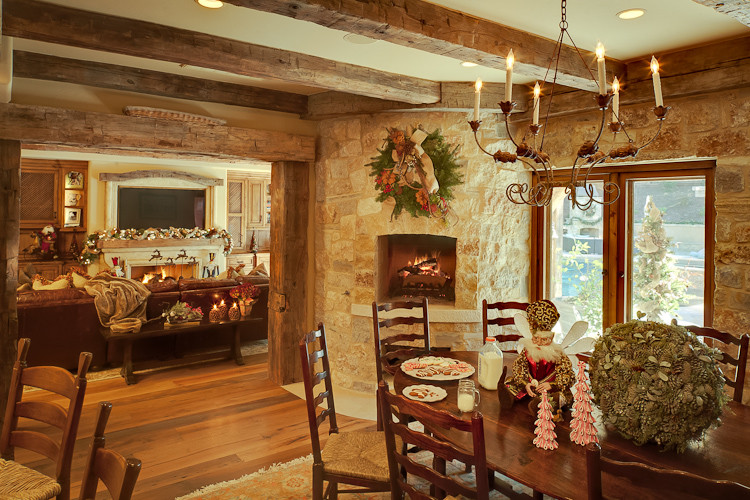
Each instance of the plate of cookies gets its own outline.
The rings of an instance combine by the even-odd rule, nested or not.
[[[411,400],[426,402],[434,402],[442,400],[447,396],[447,392],[442,388],[430,385],[412,385],[403,389],[402,394]]]
[[[474,367],[468,363],[461,361],[449,358],[434,356],[425,356],[417,358],[413,358],[403,362],[400,367],[403,372],[408,375],[419,379],[430,380],[457,380],[471,376],[475,371]]]

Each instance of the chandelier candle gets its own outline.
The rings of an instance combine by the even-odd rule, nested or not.
[[[652,73],[652,77],[654,90],[655,100],[656,106],[659,107],[663,106],[663,101],[662,94],[659,71],[659,64],[653,55],[652,57],[650,65]]]
[[[618,78],[615,76],[612,85],[613,96],[612,101],[612,122],[616,123],[619,122],[619,87],[620,87]]]
[[[536,82],[534,87],[533,112],[533,125],[539,125],[539,107],[540,87],[538,82]]]
[[[505,93],[505,101],[512,101],[512,77],[513,73],[514,57],[513,50],[511,49],[508,54],[506,61],[506,70]]]
[[[475,83],[475,91],[474,110],[473,121],[479,121],[480,98],[482,85],[482,80],[478,77]]]
[[[604,46],[599,42],[596,49],[597,62],[598,78],[598,82],[601,95],[605,95],[607,92],[606,76],[605,61],[604,55],[605,53]]]

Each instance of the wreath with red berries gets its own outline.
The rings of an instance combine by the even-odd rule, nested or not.
[[[390,218],[397,218],[405,210],[414,217],[422,216],[440,218],[447,222],[448,218],[452,213],[449,202],[453,199],[453,188],[463,182],[457,155],[459,146],[451,147],[437,129],[430,134],[414,128],[408,136],[403,130],[393,128],[389,130],[382,149],[378,149],[379,155],[368,164],[371,168],[371,176],[375,177],[375,189],[379,191],[376,200],[382,203],[391,197],[396,202]],[[414,137],[419,135],[425,139],[415,142]]]

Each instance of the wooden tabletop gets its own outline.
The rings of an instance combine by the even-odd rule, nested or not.
[[[586,475],[585,448],[570,441],[570,411],[565,412],[564,421],[557,423],[555,430],[560,448],[553,451],[547,451],[534,447],[533,442],[536,416],[528,412],[528,399],[517,403],[509,410],[500,412],[496,391],[485,390],[479,386],[476,373],[469,378],[474,380],[481,396],[479,408],[484,417],[485,437],[488,466],[504,475],[529,486],[542,493],[559,498],[586,498]],[[684,453],[662,452],[654,445],[639,446],[619,436],[617,432],[597,422],[598,436],[604,456],[623,461],[635,461],[661,468],[678,469],[715,479],[725,479],[750,486],[750,407],[730,402],[724,412],[721,426],[708,431],[705,441],[692,446]],[[416,382],[433,384],[445,388],[448,394],[444,400],[429,404],[460,415],[456,405],[457,381],[425,381],[408,376],[399,370],[394,377],[395,390],[400,392],[403,388]],[[613,498],[665,498],[652,492],[646,487],[640,487],[624,480],[603,475],[603,489],[605,496]],[[478,355],[477,351],[456,351],[440,355],[468,362],[476,367]],[[471,441],[460,433],[455,433],[451,439],[471,450]],[[506,355],[503,360],[509,367],[516,354]],[[595,416],[599,422],[598,409]]]
[[[99,331],[106,340],[113,340],[127,338],[145,338],[172,335],[185,332],[195,332],[220,328],[229,328],[239,325],[262,322],[262,318],[254,317],[242,317],[241,319],[232,321],[228,320],[217,322],[210,322],[206,315],[199,323],[191,322],[184,324],[180,324],[166,325],[164,318],[156,318],[143,324],[139,332],[112,332],[109,328],[103,327]]]

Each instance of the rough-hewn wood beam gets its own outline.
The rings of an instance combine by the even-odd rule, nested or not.
[[[76,111],[49,107],[8,104],[0,104],[0,139],[18,140],[25,144],[44,144],[85,149],[108,150],[122,154],[142,155],[146,153],[159,156],[163,154],[178,154],[183,157],[224,160],[240,160],[255,159],[265,161],[315,161],[314,138],[281,132],[259,130],[159,119],[125,116],[101,113]]]
[[[745,25],[750,26],[750,1],[746,0],[692,0],[695,2],[712,8],[719,12],[727,15],[735,19]]]
[[[512,48],[516,58],[516,72],[539,79],[544,79],[555,42],[551,40],[419,0],[373,0],[365,2],[358,0],[224,0],[231,4],[281,15],[314,23],[331,28],[351,32],[432,53],[475,62],[485,66],[504,70],[506,53]],[[596,86],[573,47],[564,46],[560,60],[558,83],[580,89],[595,90]],[[609,73],[624,76],[624,64],[615,60],[607,60]],[[594,57],[591,52],[583,52],[584,60],[591,61]]]
[[[750,36],[738,39],[721,42],[698,48],[680,51],[659,56],[662,88],[665,105],[669,106],[670,98],[685,97],[750,86]],[[624,81],[620,101],[622,105],[646,103],[653,103],[654,96],[651,76],[647,60],[629,63],[628,70],[631,79]],[[592,93],[570,89],[554,97],[550,116],[559,116],[597,110],[598,106]],[[513,121],[521,122],[530,120],[530,111],[513,116]],[[542,109],[546,109],[546,104],[543,98]]]
[[[126,18],[105,15],[32,0],[4,0],[3,30],[6,35],[140,57],[180,63],[254,77],[274,79],[333,90],[339,90],[373,97],[413,103],[428,103],[440,101],[439,84],[431,81],[383,72],[364,67],[328,60],[318,57],[295,53],[177,28]]]
[[[134,171],[118,173],[104,172],[99,174],[99,181],[118,182],[136,179],[155,178],[165,178],[185,180],[198,184],[206,186],[224,186],[224,180],[212,177],[208,177],[193,173],[164,170],[138,170]]]
[[[304,118],[313,119],[325,119],[354,114],[367,114],[392,111],[432,111],[469,112],[473,110],[474,100],[473,83],[459,82],[442,82],[441,87],[442,102],[431,104],[414,105],[398,102],[364,97],[338,92],[325,92],[309,96],[308,107],[308,113]],[[482,111],[493,110],[500,112],[498,102],[504,99],[504,84],[494,83],[485,83],[482,89]],[[519,96],[529,91],[527,87],[519,85],[513,94]],[[519,112],[526,111],[527,102],[520,102],[515,111]]]
[[[97,87],[206,102],[210,102],[298,114],[302,115],[307,113],[307,96],[285,92],[148,70],[117,65],[72,59],[24,51],[15,51],[13,55],[13,75],[18,77],[81,84]]]

